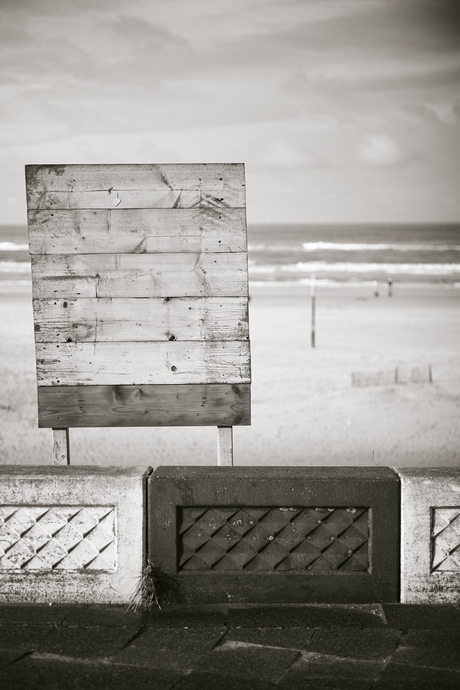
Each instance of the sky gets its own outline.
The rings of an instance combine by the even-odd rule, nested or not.
[[[24,164],[115,163],[245,162],[249,223],[321,223],[460,222],[460,0],[0,0],[0,223],[26,223]]]

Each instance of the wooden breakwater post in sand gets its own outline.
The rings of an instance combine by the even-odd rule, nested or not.
[[[314,274],[311,276],[310,283],[311,309],[311,347],[315,348],[316,344],[315,340],[316,332],[316,278]]]
[[[250,361],[248,307],[247,241],[244,165],[240,164],[180,164],[176,165],[34,165],[26,167],[29,237],[32,262],[33,302],[37,369],[39,426],[53,429],[53,464],[70,464],[69,427],[213,425],[218,427],[218,462],[223,465],[233,465],[232,426],[250,424]]]

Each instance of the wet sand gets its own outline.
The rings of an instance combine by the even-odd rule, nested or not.
[[[438,288],[418,290],[398,289],[390,300],[384,292],[376,299],[368,289],[321,290],[317,298],[316,349],[310,347],[310,298],[307,289],[254,287],[251,291],[250,318],[253,381],[252,426],[234,429],[235,465],[338,465],[457,466],[460,461],[460,291]],[[30,290],[0,293],[0,318],[3,325],[0,340],[0,451],[2,464],[49,464],[51,460],[51,431],[37,428],[35,368]],[[187,428],[71,429],[72,464],[204,465],[216,463],[216,430],[212,428]],[[352,373],[417,367],[432,364],[433,382],[352,387]]]

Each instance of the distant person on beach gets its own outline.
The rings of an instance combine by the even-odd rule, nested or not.
[[[374,297],[379,297],[378,284],[378,282],[377,281],[373,281],[374,291]]]
[[[387,278],[388,288],[388,297],[392,297],[392,291],[393,279],[390,277]]]

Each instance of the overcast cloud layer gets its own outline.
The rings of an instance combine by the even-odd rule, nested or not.
[[[26,223],[23,166],[27,163],[190,162],[246,162],[249,222],[385,222],[460,221],[460,2],[451,0],[174,0],[0,0],[0,223]]]

